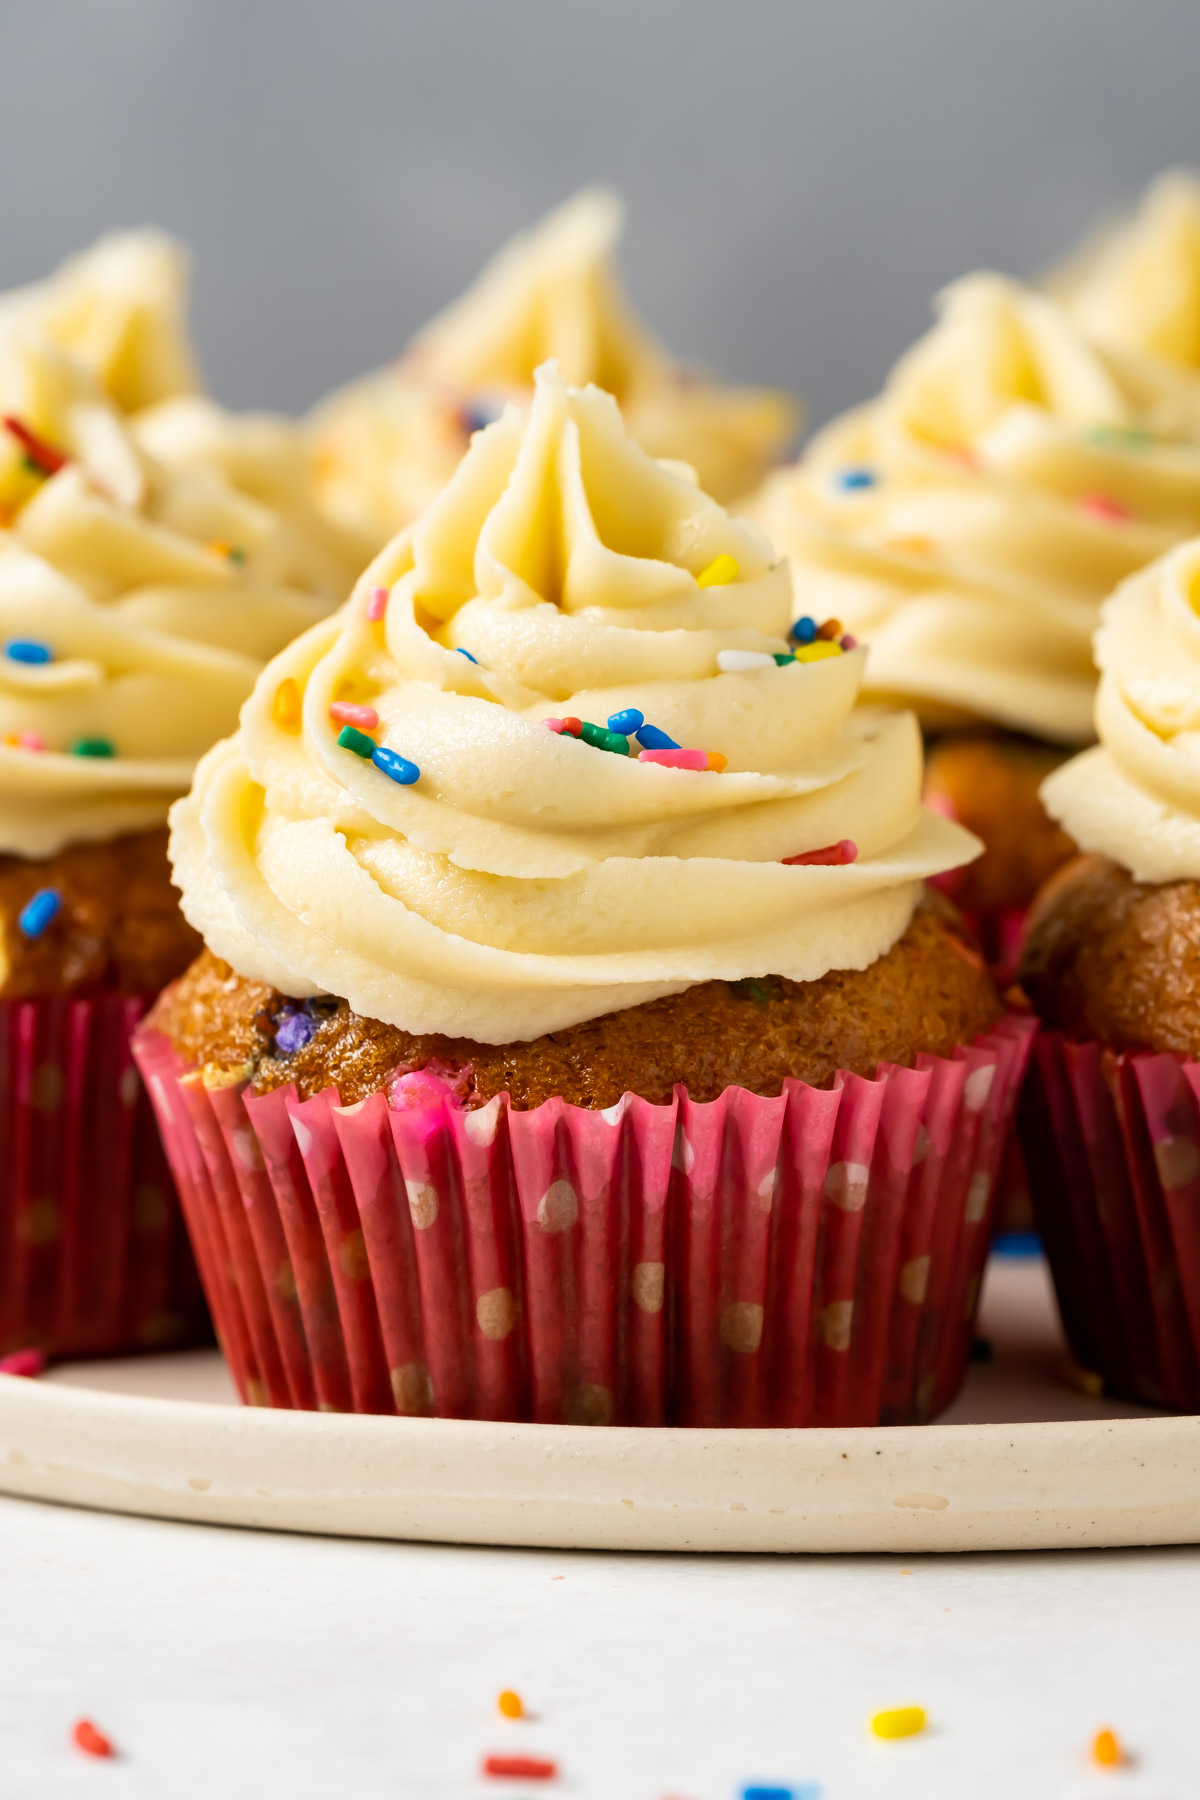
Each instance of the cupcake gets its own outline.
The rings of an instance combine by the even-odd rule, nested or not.
[[[977,917],[999,955],[1038,884],[1072,851],[1035,799],[1038,783],[1070,748],[1090,741],[1095,680],[1090,642],[1101,602],[1118,582],[1200,528],[1200,417],[1185,395],[1089,338],[1054,300],[994,275],[974,275],[947,290],[936,328],[900,361],[879,398],[820,432],[801,463],[770,478],[753,511],[793,563],[797,601],[804,613],[834,613],[851,633],[869,639],[867,693],[914,706],[933,741],[929,772],[931,801],[977,831],[986,853],[951,886],[960,902]]]
[[[1101,676],[1095,714],[1100,743],[1059,769],[1042,788],[1044,803],[1084,852],[1055,876],[1033,905],[1020,978],[1047,1028],[1037,1044],[1022,1128],[1034,1200],[1075,1357],[1114,1392],[1155,1404],[1200,1411],[1200,1243],[1193,1223],[1200,1194],[1200,710],[1200,542],[1195,540],[1126,582],[1105,606],[1095,645]]]
[[[627,437],[612,396],[566,385],[552,365],[538,372],[534,400],[478,433],[444,493],[368,569],[345,611],[307,633],[264,670],[235,737],[210,752],[172,816],[172,857],[185,911],[207,946],[136,1038],[222,1340],[244,1399],[277,1405],[580,1422],[794,1424],[920,1419],[947,1401],[960,1380],[988,1232],[994,1172],[1029,1039],[1029,1021],[1008,1021],[977,951],[924,881],[976,852],[969,833],[920,806],[921,744],[914,717],[855,707],[865,654],[829,636],[789,653],[790,577],[762,536]]]
[[[318,410],[313,424],[323,473],[323,497],[338,517],[375,537],[376,547],[409,521],[447,485],[474,430],[498,416],[510,401],[528,407],[537,365],[556,357],[565,379],[581,385],[594,380],[617,397],[630,434],[654,456],[684,460],[696,470],[704,490],[725,501],[750,492],[778,459],[798,425],[798,411],[789,396],[770,390],[719,386],[678,364],[633,315],[615,267],[614,250],[622,225],[622,204],[606,189],[583,192],[500,250],[468,292],[424,327],[398,362],[332,396]]]
[[[184,1340],[205,1316],[154,1125],[129,1052],[129,1032],[150,999],[191,961],[199,942],[179,911],[166,854],[166,811],[188,786],[198,757],[233,726],[264,661],[347,595],[355,569],[340,532],[318,515],[302,474],[307,453],[291,428],[266,420],[232,420],[200,396],[168,395],[150,379],[126,396],[153,402],[126,416],[100,384],[101,375],[38,331],[25,302],[0,321],[0,877],[0,1135],[10,1156],[0,1195],[0,1352],[33,1345],[53,1354],[93,1353]],[[129,375],[139,360],[115,358],[106,378]]]

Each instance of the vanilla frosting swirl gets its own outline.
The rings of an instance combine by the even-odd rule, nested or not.
[[[100,839],[163,822],[171,800],[186,789],[197,757],[236,725],[238,710],[264,661],[344,598],[363,559],[312,507],[309,455],[295,429],[271,420],[233,418],[200,397],[170,398],[125,419],[80,361],[24,328],[0,332],[0,411],[32,437],[33,449],[8,426],[0,434],[0,704],[0,851],[46,857],[69,842]],[[4,648],[30,642],[50,660],[29,663]],[[112,754],[80,754],[75,746],[101,740]]]
[[[166,236],[150,230],[108,235],[87,251],[69,259],[49,278],[0,297],[0,334],[32,328],[82,363],[120,410],[130,414],[162,400],[198,390],[201,381],[186,321],[187,259],[182,249]]]
[[[1103,854],[1124,865],[1138,881],[1200,880],[1200,538],[1182,546],[1124,583],[1104,605],[1094,648],[1101,674],[1094,713],[1099,744],[1056,770],[1040,789],[1044,805],[1082,849]]]
[[[551,367],[540,371],[530,414],[513,409],[476,437],[444,495],[367,570],[347,608],[278,655],[259,679],[236,736],[203,759],[191,795],[172,810],[172,854],[185,912],[219,956],[295,996],[333,992],[369,1018],[489,1042],[522,1040],[708,980],[776,973],[808,981],[835,967],[865,967],[903,934],[925,877],[977,854],[976,839],[920,807],[922,755],[915,719],[855,711],[863,652],[779,665],[790,616],[789,576],[755,526],[731,518],[676,468],[655,462],[625,434],[615,401],[595,388],[569,389]],[[725,773],[649,764],[545,729],[548,716],[602,721],[632,707],[678,743],[724,754]],[[372,708],[377,741],[419,766],[420,780],[404,786],[339,742],[338,703]],[[785,860],[847,839],[858,844],[858,860],[845,866],[785,866]],[[717,658],[723,650],[757,651],[761,666],[721,673]],[[279,696],[303,697],[300,717],[280,716]],[[371,620],[378,587],[391,591],[382,623]]]
[[[1055,301],[996,275],[975,275],[946,290],[936,328],[899,362],[878,400],[838,420],[819,435],[800,464],[771,478],[752,510],[793,564],[797,608],[804,612],[833,613],[871,645],[865,686],[870,694],[912,703],[930,727],[979,719],[1068,744],[1089,740],[1095,679],[1090,644],[1101,603],[1117,582],[1200,528],[1200,416],[1178,384],[1164,384],[1145,363],[1115,356],[1088,338]]]
[[[530,404],[534,370],[547,359],[556,359],[566,380],[580,386],[593,382],[618,398],[629,433],[655,456],[684,460],[694,467],[704,490],[726,500],[749,492],[778,458],[799,421],[791,398],[773,390],[720,386],[681,367],[633,315],[613,261],[624,212],[615,194],[590,188],[547,216],[534,230],[516,236],[487,265],[475,284],[420,332],[400,362],[335,394],[319,408],[314,423],[322,463],[325,499],[338,516],[382,540],[413,518],[449,481],[474,426],[498,415],[506,403]]]

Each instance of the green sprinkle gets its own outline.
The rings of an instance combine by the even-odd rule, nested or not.
[[[246,561],[246,552],[240,548],[236,547],[230,547],[228,554],[228,560],[233,564],[239,566],[244,565]]]
[[[628,738],[621,734],[591,723],[583,722],[579,733],[581,740],[592,746],[615,753],[628,756],[630,752]]]
[[[336,741],[339,746],[347,749],[366,760],[371,758],[377,746],[374,739],[352,726],[346,725],[341,730]]]
[[[797,661],[793,653],[773,653],[773,659],[777,666],[785,666]]]
[[[98,758],[113,758],[118,754],[111,740],[98,736],[79,738],[70,747],[70,753],[78,756]]]
[[[1105,424],[1100,424],[1090,429],[1087,434],[1088,440],[1102,448],[1137,450],[1147,449],[1154,441],[1153,434],[1143,429]]]
[[[773,977],[765,978],[745,978],[728,984],[732,992],[739,998],[749,1000],[758,1006],[766,1006],[773,1000],[779,997],[777,984]]]

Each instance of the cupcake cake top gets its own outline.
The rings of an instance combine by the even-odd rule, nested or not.
[[[1100,853],[1122,864],[1137,880],[1158,883],[1185,879],[1200,880],[1200,539],[1184,545],[1122,585],[1105,605],[1094,648],[1101,673],[1094,716],[1100,743],[1055,771],[1040,789],[1044,805],[1083,850]]]
[[[1115,352],[1147,358],[1160,365],[1161,378],[1200,377],[1200,184],[1194,176],[1180,170],[1159,177],[1148,189],[1132,215],[1090,241],[1050,277],[1048,287],[1089,335]]]
[[[236,736],[203,759],[190,795],[172,810],[172,856],[186,914],[218,956],[296,997],[331,992],[361,1014],[406,1028],[499,1043],[525,1039],[706,981],[776,973],[799,980],[869,964],[903,934],[925,877],[971,858],[977,840],[920,806],[922,752],[914,718],[855,710],[864,652],[808,620],[790,645],[789,575],[756,527],[730,517],[684,473],[654,461],[626,434],[614,399],[595,388],[572,388],[550,366],[539,371],[531,411],[512,410],[475,436],[446,492],[367,570],[347,608],[278,655],[259,679]]]
[[[0,331],[0,853],[46,857],[71,842],[101,839],[163,822],[171,800],[186,789],[197,757],[229,729],[264,660],[344,598],[361,563],[312,507],[307,453],[293,430],[273,421],[232,418],[199,397],[178,397],[125,418],[82,363],[24,326]]]
[[[750,491],[782,451],[799,420],[789,397],[770,390],[719,386],[680,367],[636,318],[623,291],[613,256],[624,218],[620,200],[606,189],[588,189],[549,215],[537,227],[516,237],[488,264],[472,288],[420,332],[398,364],[335,395],[319,409],[315,423],[328,502],[339,516],[384,538],[411,519],[449,480],[474,429],[499,416],[508,402],[529,406],[535,368],[555,358],[565,379],[575,385],[597,384],[618,398],[628,431],[654,455],[684,459],[695,468],[705,490],[727,500]]]
[[[868,691],[915,704],[930,727],[982,720],[1068,744],[1089,739],[1095,678],[1089,645],[1101,602],[1117,582],[1200,527],[1200,415],[1190,393],[1094,343],[1054,300],[995,274],[961,280],[943,294],[938,324],[896,367],[879,399],[825,428],[800,464],[771,478],[754,512],[792,560],[798,603],[833,611],[870,644]]]
[[[187,258],[181,247],[162,234],[150,230],[109,235],[84,253],[68,259],[50,278],[0,297],[0,334],[31,327],[85,365],[114,404],[129,414],[162,400],[199,390],[201,382],[186,320]]]

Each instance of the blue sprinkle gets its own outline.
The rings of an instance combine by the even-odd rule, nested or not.
[[[679,744],[658,728],[652,725],[643,724],[636,731],[637,742],[645,749],[673,749],[680,748]]]
[[[621,735],[627,736],[640,730],[644,724],[644,714],[636,708],[627,708],[610,715],[607,721],[608,729]]]
[[[873,469],[863,466],[845,468],[839,472],[836,478],[838,484],[842,489],[851,491],[871,488],[878,483],[878,475]]]
[[[462,655],[478,667],[478,659],[473,656],[471,652],[460,646],[457,649],[457,653]]]
[[[810,644],[815,641],[818,627],[816,622],[811,616],[802,616],[791,627],[788,636],[795,642],[802,645]]]
[[[1008,1231],[998,1235],[992,1247],[995,1254],[1003,1257],[1016,1258],[1039,1256],[1042,1252],[1041,1240],[1036,1232],[1026,1231]]]
[[[53,652],[47,644],[34,640],[13,639],[5,644],[5,654],[11,660],[30,665],[45,665],[53,660]]]
[[[489,401],[486,397],[477,396],[460,409],[459,418],[462,427],[468,434],[472,434],[489,426],[502,416],[504,409],[504,402],[500,400]]]
[[[286,1055],[291,1055],[305,1046],[316,1033],[316,1023],[306,1012],[286,1013],[276,1031],[275,1044],[276,1051]]]
[[[418,781],[421,772],[419,766],[387,747],[379,746],[374,749],[371,756],[372,763],[392,780],[402,785],[410,785]]]
[[[35,940],[41,937],[60,911],[62,903],[60,892],[53,888],[43,888],[34,894],[18,914],[18,925],[26,939]]]
[[[791,1786],[752,1784],[742,1787],[739,1794],[739,1800],[818,1800],[821,1790],[818,1783],[805,1783],[798,1787]]]

